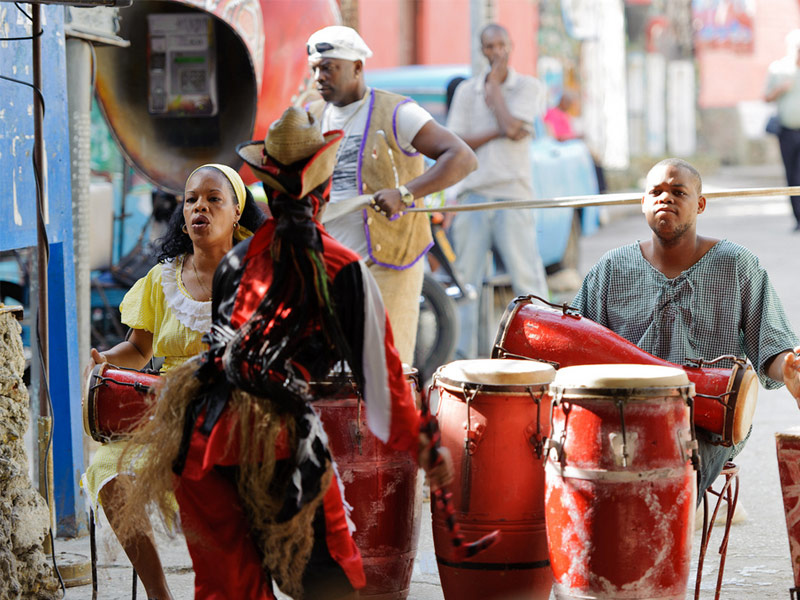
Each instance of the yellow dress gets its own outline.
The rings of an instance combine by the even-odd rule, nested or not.
[[[142,329],[153,333],[153,356],[164,357],[163,373],[205,350],[206,346],[200,339],[211,327],[211,301],[202,302],[193,299],[184,286],[182,279],[182,270],[185,254],[172,261],[156,265],[126,293],[120,306],[121,322],[133,329]],[[124,441],[107,443],[99,447],[81,480],[81,485],[89,496],[93,509],[97,508],[99,493],[103,486],[118,475],[117,465],[125,445]]]

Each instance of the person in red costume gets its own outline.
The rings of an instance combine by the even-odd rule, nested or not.
[[[142,431],[166,450],[147,464],[145,477],[137,477],[152,498],[170,468],[175,475],[174,488],[195,572],[195,599],[249,598],[259,600],[271,598],[273,578],[283,592],[295,598],[328,600],[353,597],[366,584],[361,558],[351,536],[344,497],[321,423],[311,404],[315,398],[309,384],[337,372],[344,387],[354,381],[363,396],[369,430],[390,447],[410,452],[428,472],[432,487],[448,484],[453,475],[449,457],[430,466],[430,440],[420,429],[421,422],[397,352],[379,290],[364,262],[325,231],[316,218],[328,199],[340,130],[322,134],[312,115],[292,107],[270,127],[266,140],[242,143],[236,150],[264,183],[272,216],[247,243],[240,244],[221,261],[214,278],[211,332],[205,337],[210,349],[166,380],[162,393],[178,399],[169,412],[162,410]],[[178,445],[173,434],[167,443],[157,428],[182,431]]]

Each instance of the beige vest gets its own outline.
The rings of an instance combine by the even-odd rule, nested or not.
[[[424,172],[424,158],[418,153],[409,156],[399,146],[395,137],[396,125],[396,111],[400,104],[411,100],[405,97],[381,90],[371,89],[366,129],[359,153],[357,172],[358,184],[363,194],[370,194],[386,188],[395,188],[412,180]],[[392,220],[374,211],[367,209],[363,211],[369,257],[375,263],[386,267],[403,269],[412,265],[425,254],[432,244],[432,237],[427,213],[411,213]],[[316,101],[309,106],[309,111],[320,119],[326,105],[325,101]],[[414,205],[420,205],[422,199],[417,199]],[[377,134],[381,129],[386,136]]]

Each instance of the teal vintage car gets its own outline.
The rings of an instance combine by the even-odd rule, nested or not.
[[[537,122],[536,127],[537,134],[531,142],[531,167],[535,198],[540,199],[598,193],[598,186],[594,164],[586,144],[580,140],[558,141],[547,135],[543,123]],[[464,65],[412,65],[396,68],[366,71],[366,80],[368,85],[411,97],[427,110],[442,124],[446,120],[446,86],[454,77],[470,77],[470,68]],[[594,207],[579,211],[569,208],[537,209],[537,232],[539,252],[549,273],[563,267],[575,267],[577,263],[577,236],[594,232],[598,223],[598,209]]]

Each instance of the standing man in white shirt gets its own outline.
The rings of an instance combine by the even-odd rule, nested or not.
[[[321,121],[322,131],[342,129],[345,136],[339,148],[330,197],[331,205],[364,193],[373,195],[372,209],[360,210],[326,222],[326,228],[337,240],[361,255],[378,283],[394,334],[394,343],[403,362],[412,364],[413,360],[424,268],[423,257],[433,243],[427,214],[421,213],[402,214],[404,208],[418,205],[425,195],[441,190],[461,180],[477,166],[475,155],[461,139],[434,121],[429,113],[408,98],[388,92],[367,87],[364,80],[364,61],[373,54],[358,33],[349,27],[331,26],[315,32],[308,40],[307,49],[317,88],[323,99],[310,105],[308,110]],[[426,171],[422,154],[434,160],[435,164]]]
[[[764,99],[768,102],[776,101],[781,131],[777,133],[788,186],[800,186],[800,28],[790,32],[786,37],[787,55],[769,65]],[[794,231],[800,233],[800,196],[791,196],[791,204],[795,220]]]
[[[536,78],[518,73],[509,66],[509,57],[512,46],[508,31],[499,24],[488,24],[480,34],[482,52],[489,62],[488,70],[463,82],[456,90],[448,117],[447,127],[458,135],[476,152],[480,167],[461,182],[459,204],[472,204],[503,200],[529,200],[533,196],[530,156],[530,145],[535,117],[543,114],[545,107],[545,88]],[[450,230],[457,258],[456,266],[467,282],[480,289],[486,273],[487,253],[495,247],[511,277],[513,290],[518,294],[534,294],[547,298],[548,292],[545,270],[537,247],[535,218],[532,209],[480,211],[457,213]],[[461,331],[456,358],[469,359],[478,356],[477,340],[478,301],[474,300],[460,303]]]

